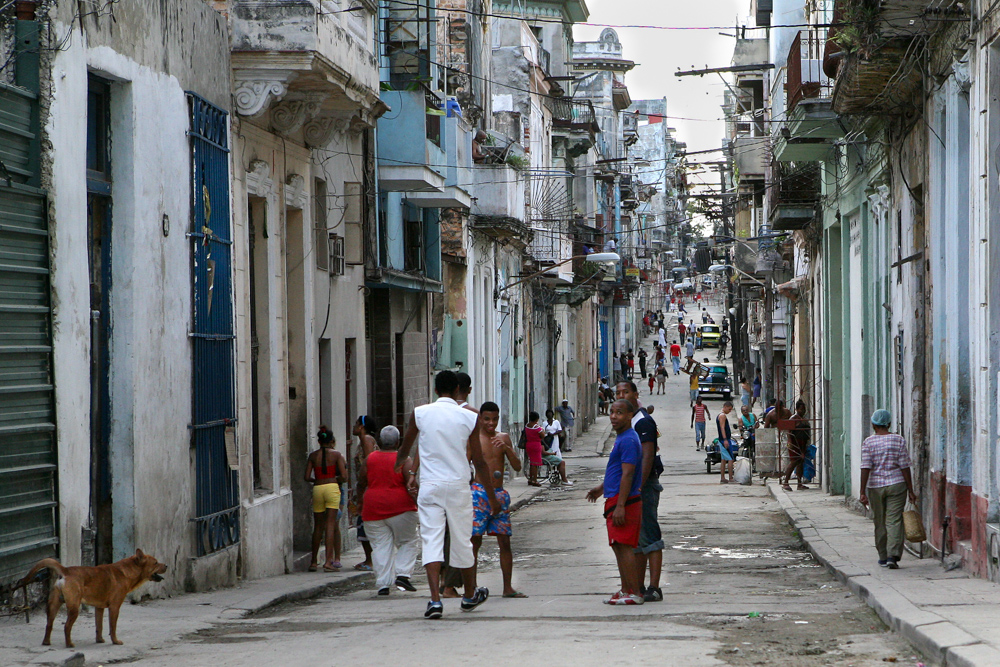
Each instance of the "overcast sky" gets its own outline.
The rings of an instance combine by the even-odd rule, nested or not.
[[[667,98],[668,115],[679,117],[669,119],[670,126],[676,128],[679,140],[686,142],[689,151],[719,147],[726,129],[720,119],[724,86],[718,75],[674,77],[675,70],[728,66],[731,62],[735,38],[719,35],[721,31],[733,34],[733,29],[717,30],[666,30],[616,27],[626,57],[639,65],[627,75],[626,80],[632,99]],[[746,24],[751,0],[587,0],[591,22],[617,26],[637,24],[646,25],[696,27]],[[596,41],[603,28],[595,26],[576,26],[574,32],[576,41]],[[716,157],[710,154],[705,156],[693,156],[691,161]]]

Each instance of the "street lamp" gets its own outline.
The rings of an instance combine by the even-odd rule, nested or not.
[[[587,262],[601,263],[609,265],[620,263],[621,258],[617,253],[611,252],[604,252],[600,253],[593,253],[582,255],[576,255],[523,278],[516,282],[499,289],[495,292],[497,296],[501,293],[520,284],[549,272],[553,269],[577,259],[583,259]]]

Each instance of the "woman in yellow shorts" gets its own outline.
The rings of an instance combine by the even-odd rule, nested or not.
[[[341,501],[340,483],[346,481],[347,474],[344,456],[335,450],[335,437],[326,426],[321,426],[317,434],[319,449],[310,454],[305,472],[305,481],[313,483],[313,497],[314,529],[312,539],[312,555],[309,568],[310,572],[316,571],[319,547],[325,532],[326,554],[326,561],[323,567],[324,571],[333,572],[340,570],[341,538],[338,518]]]

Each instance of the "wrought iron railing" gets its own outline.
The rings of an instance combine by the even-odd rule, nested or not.
[[[786,81],[786,110],[790,113],[803,98],[829,98],[832,94],[832,82],[823,71],[823,54],[826,42],[826,30],[818,30],[808,29],[799,31],[791,44],[787,60]]]
[[[599,131],[596,121],[596,117],[592,102],[588,100],[574,100],[570,98],[552,98],[550,102],[553,118],[553,124],[557,127],[562,127],[572,129],[580,129],[595,132]]]

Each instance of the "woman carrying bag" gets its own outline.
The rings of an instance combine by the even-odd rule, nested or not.
[[[888,410],[880,409],[872,413],[871,422],[875,434],[865,439],[862,446],[861,471],[861,493],[858,501],[871,508],[874,521],[875,543],[879,558],[878,565],[896,570],[904,548],[903,514],[907,497],[914,505],[918,499],[913,489],[910,467],[911,463],[905,440],[902,436],[890,433],[891,415]]]

